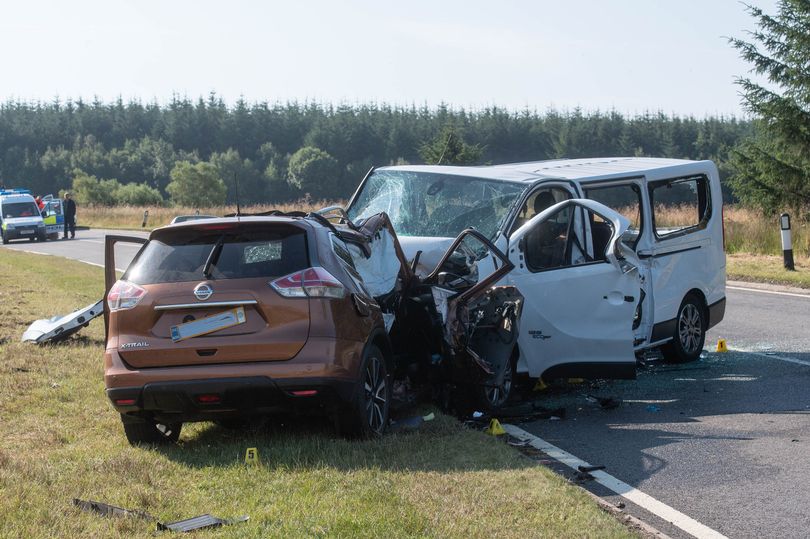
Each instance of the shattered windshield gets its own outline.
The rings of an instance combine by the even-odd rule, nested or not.
[[[403,236],[436,237],[455,237],[466,228],[473,227],[486,237],[492,239],[500,228],[512,205],[525,188],[521,183],[442,174],[396,170],[377,170],[369,177],[348,212],[353,221],[382,212],[387,212],[398,235]]]

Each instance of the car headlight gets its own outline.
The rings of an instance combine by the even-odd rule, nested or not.
[[[43,223],[38,223],[38,228],[45,228],[45,224]]]
[[[16,227],[12,224],[8,223],[5,225],[5,229],[8,230],[12,230]]]

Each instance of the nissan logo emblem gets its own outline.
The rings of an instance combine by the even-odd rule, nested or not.
[[[193,292],[195,297],[199,300],[202,301],[206,300],[211,297],[213,293],[213,289],[208,285],[204,283],[200,283],[195,287]]]

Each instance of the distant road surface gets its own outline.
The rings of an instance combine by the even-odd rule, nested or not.
[[[104,263],[104,239],[107,234],[147,237],[149,232],[94,229],[77,231],[75,240],[49,240],[45,242],[13,241],[3,247],[11,249],[59,256],[84,262],[103,267]],[[126,269],[141,245],[131,244],[119,244],[116,251],[116,262],[119,270]]]

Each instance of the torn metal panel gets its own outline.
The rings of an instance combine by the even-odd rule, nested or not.
[[[223,519],[207,514],[179,521],[164,523],[158,522],[157,527],[158,531],[164,531],[187,532],[193,531],[201,529],[212,528],[248,521],[249,517],[246,515],[232,519]]]
[[[349,243],[347,245],[355,265],[356,270],[360,275],[366,288],[373,297],[379,297],[391,293],[396,285],[401,263],[397,257],[394,236],[386,229],[382,229],[369,243],[369,255],[367,256],[357,244]]]
[[[87,326],[91,320],[103,314],[104,310],[104,299],[66,315],[53,317],[49,319],[45,319],[34,321],[23,334],[22,341],[42,344],[48,342],[58,342],[77,332],[83,327]]]

